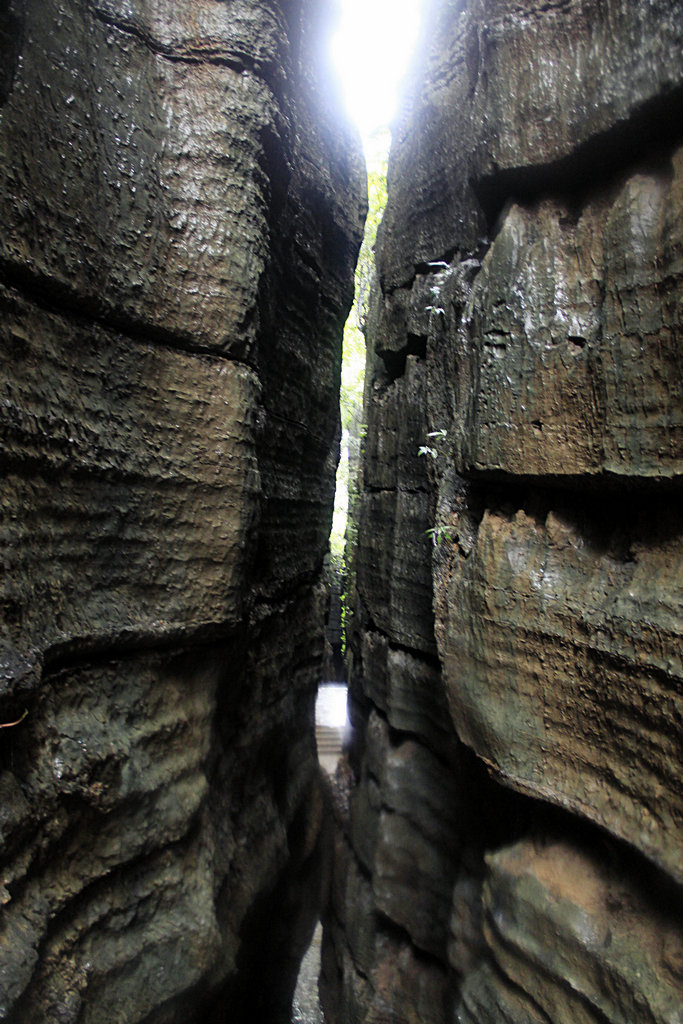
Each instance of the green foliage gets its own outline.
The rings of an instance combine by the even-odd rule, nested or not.
[[[362,409],[366,354],[365,339],[361,329],[352,321],[357,308],[355,303],[345,327],[343,342],[342,371],[340,399],[341,423],[343,432],[348,433],[354,417],[358,415]]]
[[[425,456],[427,455],[434,459],[438,457],[438,449],[429,445],[423,445],[418,448],[418,456]],[[439,430],[428,433],[427,438],[432,440],[437,444],[445,440],[447,436],[447,431],[444,429]]]
[[[340,401],[343,431],[348,431],[355,415],[360,414],[362,407],[366,351],[364,331],[366,326],[371,286],[375,268],[374,250],[379,226],[387,200],[387,185],[386,181],[389,137],[388,132],[379,133],[376,140],[379,150],[368,170],[368,211],[363,238],[356,267],[354,302],[345,326],[343,344],[342,379]]]
[[[355,586],[354,552],[357,530],[353,512],[358,493],[358,469],[366,428],[362,421],[366,352],[365,334],[372,281],[374,276],[374,250],[378,229],[387,199],[386,175],[389,140],[389,134],[386,130],[375,139],[376,154],[370,162],[368,177],[369,210],[355,274],[354,302],[344,329],[340,403],[342,433],[340,459],[337,475],[334,512],[330,542],[330,552],[333,571],[338,571],[342,579],[342,646],[344,651],[353,611],[353,594]]]
[[[453,542],[453,539],[447,528],[442,526],[436,526],[426,530],[425,533],[431,540],[434,546],[437,547],[444,541]]]
[[[356,268],[354,302],[345,326],[343,344],[340,404],[342,433],[340,462],[338,467],[333,522],[330,540],[330,551],[333,562],[342,562],[344,555],[346,524],[349,504],[350,464],[356,461],[358,452],[353,450],[363,436],[363,428],[361,424],[365,371],[366,349],[364,332],[367,316],[371,282],[374,272],[374,249],[377,233],[387,198],[386,177],[389,137],[386,131],[377,141],[381,152],[375,158],[368,171],[368,186],[369,206],[364,235]]]
[[[362,331],[366,325],[371,287],[375,266],[374,251],[377,234],[387,200],[387,158],[385,154],[368,172],[368,210],[364,236],[359,255],[355,276],[355,296],[353,314],[355,309],[355,322]]]
[[[439,453],[439,446],[443,444],[447,438],[447,430],[443,428],[429,432],[426,439],[432,442],[431,444],[418,447],[418,456],[428,456],[434,460],[438,459]],[[442,525],[435,525],[424,532],[428,536],[435,547],[439,547],[442,542],[446,541],[452,543],[453,539],[447,528]]]

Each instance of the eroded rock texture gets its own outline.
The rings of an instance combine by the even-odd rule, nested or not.
[[[357,559],[358,599],[352,681],[356,735],[337,781],[337,859],[324,948],[324,1001],[331,1022],[451,1024],[679,1024],[683,1019],[683,666],[683,397],[683,23],[674,0],[557,0],[436,0],[431,5],[390,157],[389,201],[378,246],[381,293],[371,323],[365,464]]]
[[[23,1024],[124,1024],[206,1020],[287,1020],[298,960],[313,923],[322,806],[312,728],[312,707],[322,654],[323,596],[320,579],[333,497],[341,336],[363,217],[363,172],[356,144],[340,122],[318,61],[325,5],[297,1],[13,0],[0,11],[0,171],[1,433],[0,722],[28,714],[20,725],[0,731],[0,1019]]]

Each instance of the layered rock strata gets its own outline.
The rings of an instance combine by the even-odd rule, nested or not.
[[[356,735],[338,779],[336,865],[323,952],[323,999],[330,1021],[489,1024],[680,1024],[683,1004],[683,812],[681,780],[683,725],[682,309],[683,291],[683,26],[676,3],[575,0],[434,0],[428,14],[389,161],[389,199],[377,251],[381,291],[369,331],[368,432],[360,510],[352,687]]]
[[[0,1019],[20,1023],[165,1024],[195,1020],[287,1020],[297,967],[315,916],[322,804],[313,731],[313,704],[323,650],[324,593],[320,582],[333,498],[341,340],[363,220],[363,169],[356,144],[340,121],[319,61],[324,5],[233,0],[227,3],[13,0],[0,11],[0,174],[1,430],[0,722],[24,721],[0,732]]]

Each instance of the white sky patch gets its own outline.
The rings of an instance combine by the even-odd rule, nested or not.
[[[347,722],[347,688],[345,684],[326,684],[318,688],[315,713],[316,719],[316,724],[336,728],[343,728]]]
[[[379,129],[388,127],[396,114],[401,83],[407,71],[417,37],[423,0],[336,0],[339,11],[339,24],[332,40],[332,58],[341,80],[349,114],[359,127],[366,151],[371,145],[371,136]]]

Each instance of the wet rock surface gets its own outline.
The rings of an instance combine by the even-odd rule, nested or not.
[[[423,38],[394,137],[389,169],[389,201],[379,240],[380,293],[369,326],[368,424],[357,558],[358,590],[350,688],[355,731],[337,804],[336,866],[323,939],[322,999],[329,1021],[548,1024],[682,1020],[683,810],[680,781],[683,746],[681,440],[681,136],[683,41],[676,3],[435,0],[428,9]]]
[[[119,1024],[261,1019],[288,1022],[298,963],[318,915],[324,806],[313,731],[313,708],[323,652],[324,596],[321,576],[333,501],[341,333],[351,294],[363,212],[363,170],[357,144],[339,116],[317,58],[323,8],[246,0],[215,4],[101,1],[79,4],[12,0],[0,14],[0,308],[0,460],[3,482],[0,498],[0,722],[26,719],[0,734],[0,1019],[17,1024]]]

